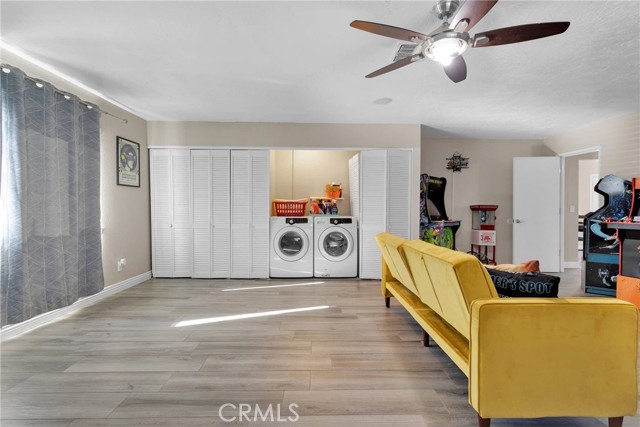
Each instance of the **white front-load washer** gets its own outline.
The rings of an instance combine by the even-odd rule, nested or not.
[[[308,217],[271,217],[270,228],[270,277],[279,278],[313,277],[313,264],[314,260],[313,247],[313,237],[314,233],[313,221]]]
[[[314,221],[314,233],[315,237],[314,252],[314,277],[337,277],[341,278],[358,277],[358,232],[357,219],[353,217],[337,216],[317,216]]]

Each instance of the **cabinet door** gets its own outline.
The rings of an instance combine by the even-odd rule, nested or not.
[[[387,231],[406,239],[410,239],[411,187],[411,168],[412,164],[411,151],[407,150],[388,150],[387,185]]]
[[[211,170],[211,210],[212,214],[211,219],[211,252],[212,256],[211,263],[211,278],[226,278],[230,277],[230,245],[231,241],[230,208],[230,150],[210,150]]]
[[[171,174],[171,165],[170,150],[160,149],[151,149],[150,154],[151,221],[152,235],[152,271],[154,277],[171,277],[173,273],[172,215]]]
[[[191,150],[192,203],[193,225],[193,268],[192,277],[197,278],[211,278],[212,248],[212,237],[211,239],[212,225],[211,221],[212,215],[212,192],[211,187],[213,182],[211,177],[212,171],[210,150]]]
[[[360,277],[367,279],[381,279],[381,255],[375,240],[375,234],[386,231],[387,223],[386,219],[387,209],[387,150],[369,150],[360,152],[360,255]]]
[[[269,234],[270,216],[269,153],[265,150],[255,150],[250,152],[251,158],[251,225],[250,229],[251,233],[251,278],[269,278]]]
[[[231,150],[231,157],[231,253],[230,278],[247,278],[251,277],[251,236],[250,232],[251,208],[251,162],[250,151],[246,150]]]

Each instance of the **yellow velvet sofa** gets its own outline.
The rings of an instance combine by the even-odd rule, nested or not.
[[[532,298],[500,299],[485,267],[474,256],[419,241],[407,240],[389,233],[380,233],[376,238],[382,257],[382,292],[388,308],[391,296],[396,298],[422,328],[425,347],[429,345],[429,339],[434,340],[468,378],[469,403],[478,413],[479,427],[489,427],[491,418],[527,418],[573,416],[609,418],[609,427],[621,427],[625,416],[635,416],[638,401],[637,368],[638,336],[638,311],[634,305],[611,298]]]

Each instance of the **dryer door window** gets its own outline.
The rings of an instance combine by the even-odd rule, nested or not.
[[[344,230],[337,227],[326,230],[322,235],[319,241],[319,248],[323,256],[330,261],[341,261],[348,257],[353,250],[353,240],[350,234]]]
[[[289,261],[296,261],[302,258],[307,252],[309,243],[306,234],[298,229],[283,229],[276,237],[274,243],[274,247],[278,255],[283,259]]]

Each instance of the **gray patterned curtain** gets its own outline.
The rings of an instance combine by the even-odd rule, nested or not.
[[[62,94],[49,84],[28,79],[20,69],[3,65],[3,69],[0,73],[2,133],[0,183],[0,246],[1,326],[18,323],[45,312],[70,305],[79,298],[95,294],[104,288],[101,251],[100,206],[100,113],[97,108],[81,101],[75,96]]]

